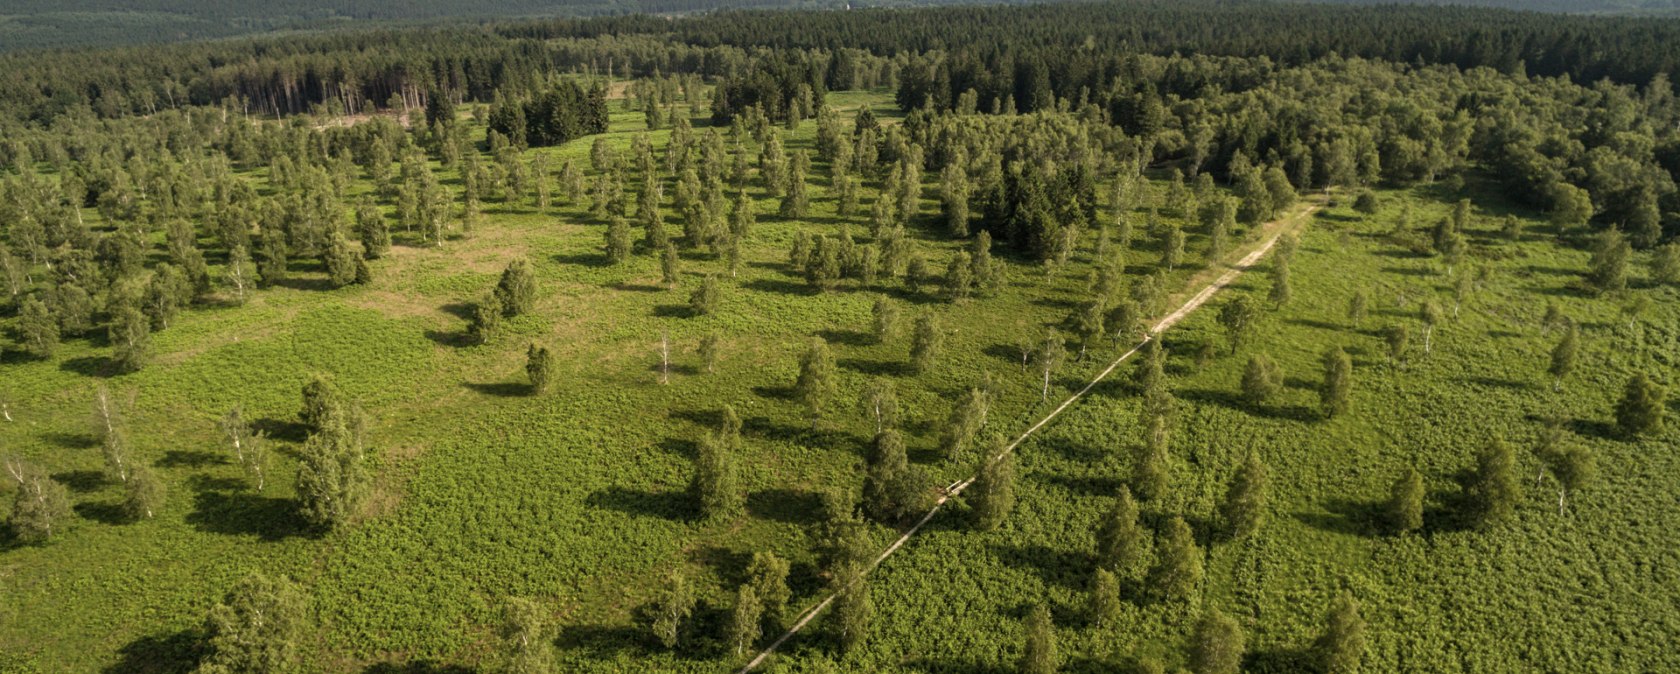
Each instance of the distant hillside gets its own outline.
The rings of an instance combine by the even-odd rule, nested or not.
[[[1680,14],[1680,0],[1299,0],[1332,4],[1363,5],[1415,4],[1420,5],[1452,5],[1486,7],[1554,13],[1567,13],[1670,16]]]

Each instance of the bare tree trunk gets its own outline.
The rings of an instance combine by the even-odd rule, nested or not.
[[[661,344],[661,355],[662,359],[661,366],[661,384],[668,384],[669,380],[669,342],[667,333],[662,333]]]

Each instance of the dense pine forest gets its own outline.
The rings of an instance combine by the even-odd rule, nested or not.
[[[1673,497],[1680,461],[1680,110],[1680,20],[1435,7],[1151,2],[689,12],[683,3],[604,3],[599,16],[301,31],[282,36],[0,54],[0,672],[1347,672],[1664,671],[1680,668],[1680,506]],[[333,16],[440,19],[458,12],[424,3],[333,8]],[[267,14],[281,25],[319,3],[280,3]],[[222,26],[246,16],[238,3],[215,10]]]

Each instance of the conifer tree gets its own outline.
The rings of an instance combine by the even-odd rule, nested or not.
[[[533,343],[528,347],[526,370],[533,394],[541,394],[547,392],[556,374],[557,365],[555,357],[547,347]]]
[[[492,292],[475,304],[473,308],[467,331],[469,336],[478,344],[486,344],[499,332],[505,312],[500,293]]]

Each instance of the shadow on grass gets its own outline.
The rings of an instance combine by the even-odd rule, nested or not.
[[[1385,512],[1385,503],[1358,501],[1344,498],[1332,498],[1323,503],[1324,512],[1304,511],[1294,513],[1295,520],[1324,531],[1363,537],[1376,537],[1384,535],[1388,530]]]
[[[462,320],[471,320],[476,306],[472,303],[462,302],[453,302],[439,306],[439,309],[445,313]]]
[[[640,284],[625,282],[617,282],[608,285],[609,288],[622,291],[648,293],[659,293],[668,289],[660,285],[645,284]]]
[[[530,384],[519,382],[505,382],[479,383],[463,382],[463,387],[485,395],[500,397],[524,397],[533,394],[533,389]]]
[[[613,265],[604,252],[581,252],[579,253],[571,253],[557,254],[552,258],[556,263],[582,266],[593,268],[601,268]]]
[[[569,625],[562,628],[555,644],[561,651],[581,654],[587,658],[608,660],[622,654],[637,656],[645,655],[651,645],[651,637],[643,630],[629,626],[607,625]]]
[[[308,426],[298,421],[269,418],[259,418],[252,423],[253,430],[265,434],[268,438],[275,440],[300,443],[306,440],[310,430]]]
[[[44,432],[40,437],[50,443],[61,448],[74,450],[95,448],[99,444],[99,440],[94,435],[87,433],[74,433],[54,431]]]
[[[134,521],[127,514],[119,503],[99,502],[86,502],[73,505],[73,510],[81,517],[85,519],[111,525],[125,524]]]
[[[118,650],[119,660],[101,670],[105,674],[158,674],[192,672],[204,654],[205,635],[196,628],[171,633],[147,635],[130,642]]]
[[[1457,380],[1461,383],[1491,388],[1497,388],[1515,391],[1524,391],[1532,388],[1530,383],[1511,379],[1483,376],[1475,376],[1471,377],[1462,377]]]
[[[425,337],[438,345],[456,348],[462,348],[474,345],[475,341],[472,336],[464,331],[458,332],[429,329],[424,332]]]
[[[685,491],[665,492],[619,487],[610,487],[594,492],[585,498],[585,506],[616,511],[634,516],[658,518],[678,522],[686,522],[695,519],[693,499]]]
[[[1082,476],[1049,475],[1044,478],[1045,482],[1055,485],[1074,493],[1087,496],[1114,496],[1125,482],[1117,478],[1110,477]]]
[[[1320,411],[1304,405],[1254,405],[1234,392],[1215,389],[1182,389],[1177,392],[1178,397],[1190,401],[1221,406],[1251,415],[1270,419],[1295,421],[1305,423],[1321,420],[1323,415]],[[1295,387],[1291,388],[1309,388],[1305,386]]]
[[[108,378],[118,373],[114,362],[110,358],[99,356],[85,356],[76,358],[67,359],[59,365],[60,370],[90,377]]]
[[[186,516],[186,522],[207,533],[256,536],[266,541],[276,541],[295,536],[307,536],[313,533],[297,512],[298,506],[296,500],[263,496],[258,493],[228,490],[243,484],[236,480],[226,479],[217,480],[195,477],[189,482],[196,493],[193,498],[194,510]]]
[[[784,294],[796,296],[808,296],[820,294],[805,283],[797,283],[785,280],[760,278],[740,285],[741,287],[751,290]]]
[[[746,570],[752,558],[752,553],[732,550],[718,545],[703,545],[689,552],[688,556],[691,561],[710,568],[723,586],[733,588],[748,580]]]
[[[1086,589],[1088,576],[1095,563],[1091,555],[1082,551],[1062,550],[1039,544],[995,544],[989,547],[999,561],[1010,567],[1037,573],[1043,582],[1050,585],[1058,585],[1077,591]]]
[[[87,470],[75,470],[51,474],[51,478],[63,485],[72,492],[79,493],[87,493],[99,490],[108,485],[105,475],[99,471]]]
[[[422,660],[403,663],[378,663],[370,666],[363,670],[363,674],[471,674],[477,670],[457,665],[439,663],[428,660]]]
[[[184,467],[189,468],[201,468],[207,466],[224,464],[228,462],[226,457],[217,453],[199,450],[169,450],[154,465],[160,468]]]
[[[746,509],[749,514],[756,518],[783,523],[806,525],[818,522],[822,516],[822,504],[820,495],[814,492],[789,489],[768,489],[749,493],[746,499]]]

